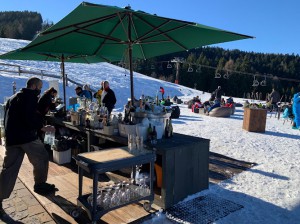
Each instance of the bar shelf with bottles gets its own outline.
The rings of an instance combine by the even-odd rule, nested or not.
[[[157,139],[161,139],[165,134],[165,129],[169,127],[171,112],[167,110],[165,106],[161,105],[157,95],[155,98],[142,95],[139,100],[133,103],[129,100],[127,104],[124,107],[124,113],[113,114],[109,116],[107,109],[104,104],[99,105],[97,102],[92,102],[84,98],[77,98],[77,102],[76,106],[71,106],[69,111],[67,114],[67,119],[75,126],[84,126],[88,128],[100,131],[108,135],[119,135],[126,138],[130,135],[136,135],[142,137],[144,141],[147,140],[149,123],[152,127],[152,130],[155,125],[157,134]]]
[[[90,151],[91,144],[97,144],[96,142],[97,138],[104,139],[126,145],[130,142],[134,142],[138,145],[141,140],[143,142],[148,141],[155,144],[160,139],[164,137],[171,137],[173,132],[172,122],[170,118],[171,112],[166,110],[166,108],[160,104],[158,97],[154,98],[142,96],[140,100],[133,104],[130,102],[124,106],[124,113],[113,113],[109,116],[108,111],[104,104],[99,104],[96,100],[96,102],[91,101],[86,98],[77,98],[70,105],[65,118],[61,118],[49,115],[47,118],[48,123],[57,126],[62,126],[74,131],[82,133],[86,138],[87,151]],[[154,125],[155,127],[155,132],[153,133]],[[151,142],[151,138],[156,140],[152,141]],[[171,131],[169,133],[166,129]]]
[[[161,104],[157,96],[154,98],[147,96],[142,95],[139,100],[136,100],[133,104],[130,99],[127,104],[124,108],[124,117],[119,124],[119,132],[121,136],[126,137],[129,135],[136,135],[142,137],[144,141],[151,142],[151,138],[155,138],[154,142],[165,137],[170,137],[173,135],[166,130],[170,130],[171,133],[173,130],[171,119],[171,111],[167,110],[165,106]]]

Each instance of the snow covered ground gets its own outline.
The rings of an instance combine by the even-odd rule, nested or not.
[[[225,224],[240,223],[293,224],[300,223],[300,146],[300,131],[292,129],[290,123],[279,120],[268,113],[265,133],[259,133],[249,132],[242,129],[243,117],[243,109],[239,107],[234,115],[229,118],[217,118],[193,113],[184,105],[180,105],[181,113],[180,119],[173,119],[174,132],[210,139],[210,151],[214,152],[240,160],[257,163],[254,167],[218,184],[209,185],[209,189],[190,196],[184,200],[189,200],[198,196],[212,194],[244,206],[245,207],[215,222]],[[123,112],[123,106],[130,96],[129,77],[128,72],[121,68],[106,63],[92,64],[76,64],[66,63],[66,70],[69,77],[84,84],[91,84],[94,89],[98,89],[101,80],[108,80],[118,99],[115,112]],[[134,73],[134,82],[135,96],[138,97],[142,94],[155,96],[160,86],[164,86],[167,95],[172,96],[176,95],[185,102],[195,96],[199,95],[202,100],[208,100],[209,94],[182,86],[150,78],[141,74]],[[3,98],[12,94],[12,82],[16,81],[18,89],[25,85],[27,77],[14,76],[0,72],[0,103],[3,103]],[[26,66],[53,71],[59,73],[59,63],[24,61],[0,61],[0,63],[13,63]],[[0,39],[0,54],[24,46],[29,42],[9,39]],[[154,223],[168,223],[165,216],[161,215],[150,222]],[[67,97],[75,96],[74,86],[70,85],[67,89]],[[44,89],[48,87],[47,81],[51,78],[44,78]],[[244,99],[234,98],[236,102],[243,103]]]

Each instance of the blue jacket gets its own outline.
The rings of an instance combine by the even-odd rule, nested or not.
[[[92,94],[87,90],[82,90],[79,94],[80,97],[84,97],[90,100],[92,100]]]

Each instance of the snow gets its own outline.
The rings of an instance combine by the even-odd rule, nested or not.
[[[210,139],[210,151],[214,152],[240,160],[256,163],[254,167],[218,184],[210,184],[209,189],[190,196],[183,200],[188,200],[203,195],[213,194],[244,206],[244,208],[229,215],[215,222],[224,224],[239,223],[300,223],[300,160],[300,132],[291,128],[291,124],[287,121],[284,125],[282,120],[278,120],[268,112],[265,133],[259,133],[249,132],[242,129],[243,117],[243,108],[238,107],[235,114],[229,118],[218,118],[192,113],[186,105],[180,104],[181,114],[180,118],[173,120],[174,131],[180,133]],[[84,84],[89,83],[94,89],[98,89],[102,80],[108,80],[117,97],[115,112],[122,112],[124,105],[130,97],[130,82],[128,72],[123,69],[107,63],[85,64],[66,63],[66,70],[68,77]],[[142,94],[155,96],[161,85],[165,88],[165,95],[177,96],[185,102],[195,96],[199,95],[202,100],[208,100],[209,94],[182,86],[151,78],[134,72],[134,84],[135,96],[138,97]],[[12,82],[16,81],[17,89],[24,87],[28,77],[8,74],[0,71],[0,82],[1,86],[0,103],[3,103],[4,97],[12,94]],[[52,71],[59,74],[60,67],[58,63],[27,61],[0,61],[0,63],[6,63],[15,64]],[[4,53],[26,45],[27,41],[7,39],[0,39],[0,54]],[[163,214],[159,214],[149,223],[169,223]],[[67,97],[75,96],[74,85],[67,86]],[[47,81],[53,79],[44,77],[44,89],[48,88]],[[245,99],[234,98],[235,102],[243,103]],[[60,80],[60,92],[62,90]]]

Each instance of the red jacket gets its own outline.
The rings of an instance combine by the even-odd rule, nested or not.
[[[160,87],[160,91],[163,95],[165,91],[164,92],[164,88]]]

